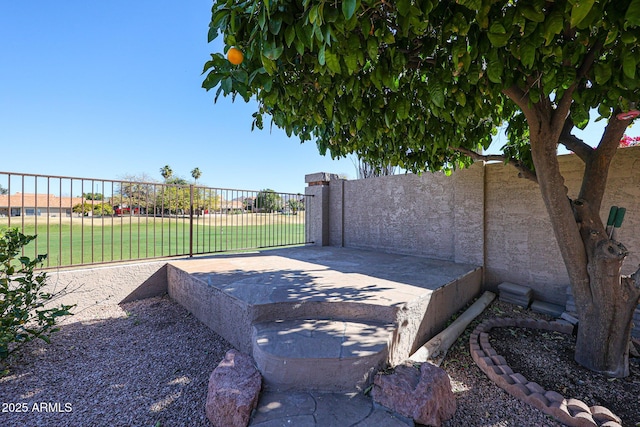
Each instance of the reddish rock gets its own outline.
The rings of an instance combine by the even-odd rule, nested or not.
[[[247,426],[250,420],[251,414],[257,405],[261,388],[262,378],[251,357],[232,349],[227,352],[224,358],[214,370],[210,376],[206,404],[206,416],[215,427],[227,427],[232,426],[236,427]]]
[[[412,418],[415,422],[430,426],[440,426],[442,422],[453,417],[456,410],[456,402],[447,373],[440,368],[429,363],[423,363],[418,370],[410,364],[399,365],[395,368],[393,373],[388,375],[379,374],[375,377],[372,392],[373,400],[403,416]]]

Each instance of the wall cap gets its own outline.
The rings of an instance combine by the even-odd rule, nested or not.
[[[339,175],[330,173],[323,172],[314,173],[305,175],[305,183],[312,185],[323,185],[320,183],[327,183],[332,180],[336,180],[339,179]]]

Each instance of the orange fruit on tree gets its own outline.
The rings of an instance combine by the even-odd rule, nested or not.
[[[227,58],[229,62],[235,65],[238,65],[242,63],[244,58],[244,55],[242,51],[235,47],[231,47],[228,51],[227,54]]]

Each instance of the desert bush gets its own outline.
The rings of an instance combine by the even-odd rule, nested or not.
[[[55,326],[61,318],[71,314],[72,305],[60,305],[56,307],[44,306],[61,293],[47,293],[43,289],[46,283],[46,272],[33,272],[37,267],[42,265],[46,255],[38,255],[32,259],[22,254],[22,249],[33,240],[36,236],[27,236],[14,229],[0,230],[0,373],[4,372],[1,366],[5,364],[7,358],[25,343],[37,338],[41,339],[48,343],[50,335],[59,329]]]

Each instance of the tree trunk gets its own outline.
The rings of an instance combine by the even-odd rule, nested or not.
[[[632,289],[625,289],[627,283],[619,273],[627,252],[623,245],[612,240],[604,238],[598,241],[590,252],[588,267],[592,297],[586,301],[576,300],[576,306],[580,307],[578,332],[575,355],[576,362],[591,370],[610,377],[625,377],[629,375],[628,350],[633,313],[638,303],[637,293]],[[589,241],[584,243],[588,250],[593,243]]]
[[[559,167],[556,151],[556,135],[544,125],[545,121],[541,120],[536,132],[531,134],[532,155],[541,192],[559,248],[568,272],[577,307],[579,323],[575,357],[576,362],[595,372],[614,377],[623,377],[629,375],[628,360],[628,349],[632,316],[640,295],[640,271],[630,277],[622,277],[620,273],[622,264],[628,252],[623,245],[608,238],[597,208],[600,196],[590,205],[588,192],[581,192],[585,199],[570,201]]]
[[[619,119],[614,111],[595,150],[569,134],[574,125],[569,113],[579,83],[586,75],[596,58],[599,44],[595,46],[583,59],[576,82],[554,100],[544,96],[537,102],[531,102],[527,91],[516,85],[504,89],[503,93],[520,108],[528,123],[532,158],[535,168],[535,174],[569,278],[578,311],[579,329],[575,360],[587,368],[610,376],[621,377],[628,375],[628,349],[632,316],[640,298],[640,268],[631,277],[620,276],[622,264],[628,252],[623,245],[608,238],[600,213],[600,209],[606,185],[609,168],[625,130],[634,118]],[[558,163],[557,150],[561,137],[576,149],[576,155],[586,163],[581,188],[576,200],[570,200]]]

